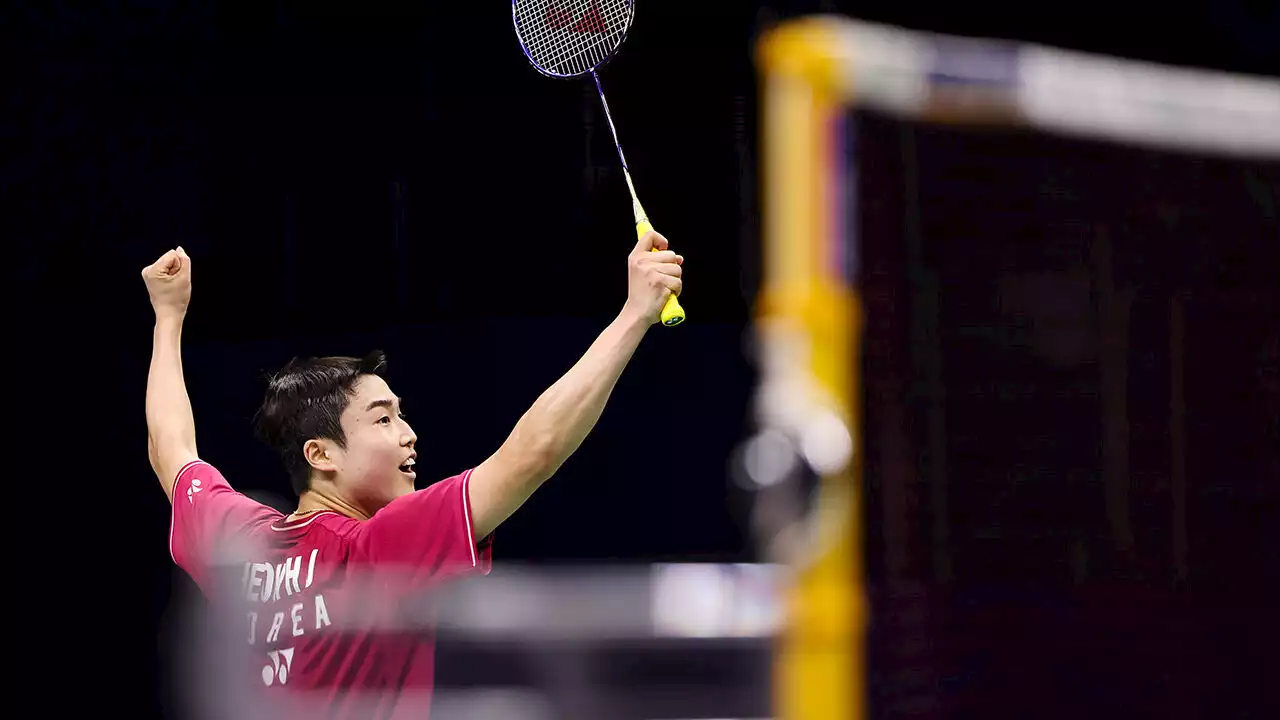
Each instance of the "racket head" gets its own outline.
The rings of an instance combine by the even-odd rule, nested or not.
[[[571,78],[595,72],[612,58],[625,40],[634,19],[634,0],[512,0],[513,27],[522,50],[529,63],[542,74],[554,78]]]

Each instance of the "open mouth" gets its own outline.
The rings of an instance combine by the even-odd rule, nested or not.
[[[416,461],[412,458],[408,458],[403,464],[399,466],[399,470],[403,473],[410,475],[416,475],[414,468]]]

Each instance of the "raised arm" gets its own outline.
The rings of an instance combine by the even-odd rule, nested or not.
[[[191,293],[191,260],[181,247],[166,253],[141,271],[155,314],[153,349],[148,377],[145,408],[148,431],[148,449],[151,466],[171,502],[176,474],[186,463],[197,458],[194,419],[183,376],[181,358],[181,331]]]
[[[564,376],[544,392],[521,418],[500,449],[473,470],[469,483],[469,497],[474,521],[473,534],[477,540],[489,534],[527,500],[538,487],[553,474],[579,446],[597,422],[616,382],[650,326],[657,322],[668,295],[682,291],[682,258],[667,249],[667,239],[652,231],[639,240],[628,259],[628,299],[622,311]]]

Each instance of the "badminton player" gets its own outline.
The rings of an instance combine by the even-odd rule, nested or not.
[[[151,465],[172,505],[170,552],[175,562],[196,582],[213,607],[231,603],[243,652],[227,669],[247,706],[236,713],[277,716],[281,707],[309,716],[387,718],[426,717],[432,688],[434,644],[429,629],[417,628],[413,606],[424,591],[446,580],[489,572],[492,534],[579,447],[601,414],[612,388],[671,293],[680,294],[683,258],[668,250],[666,238],[650,231],[636,245],[628,257],[628,296],[623,307],[576,364],[531,405],[495,453],[464,472],[415,490],[416,435],[400,411],[400,400],[383,378],[384,358],[376,353],[364,358],[329,357],[293,361],[271,379],[255,422],[259,435],[280,453],[299,497],[296,511],[286,515],[238,493],[216,467],[201,458],[181,363],[181,333],[192,289],[192,260],[180,246],[141,271],[156,316],[145,404]]]

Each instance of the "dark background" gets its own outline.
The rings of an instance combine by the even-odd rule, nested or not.
[[[185,334],[185,361],[202,453],[242,489],[287,506],[289,487],[273,456],[253,442],[248,425],[267,374],[295,355],[389,351],[392,379],[420,436],[423,478],[454,474],[489,454],[533,399],[577,358],[626,297],[623,260],[634,239],[625,189],[596,95],[586,81],[549,81],[527,66],[514,40],[507,3],[156,2],[14,3],[3,11],[6,63],[17,81],[6,95],[2,200],[19,293],[12,308],[25,344],[12,351],[15,424],[9,454],[16,525],[45,552],[15,551],[15,562],[36,581],[14,592],[20,641],[56,702],[88,703],[134,716],[159,714],[167,699],[161,647],[172,596],[191,589],[167,556],[167,505],[146,464],[143,402],[152,315],[137,271],[179,243],[194,258],[195,292]],[[602,76],[641,198],[657,226],[686,257],[686,325],[651,331],[590,441],[499,533],[498,560],[536,562],[759,559],[746,527],[747,497],[730,481],[729,454],[745,434],[754,369],[744,351],[758,274],[757,89],[751,55],[755,35],[780,18],[811,11],[841,11],[919,29],[1018,39],[1142,59],[1265,74],[1280,65],[1280,16],[1274,4],[1239,0],[1128,12],[1103,4],[699,3],[650,1],[641,5],[630,40]],[[1060,716],[1082,710],[1108,717],[1118,705],[1162,717],[1263,717],[1274,600],[1277,548],[1274,406],[1244,383],[1245,413],[1206,385],[1200,405],[1222,404],[1206,423],[1258,450],[1258,465],[1218,467],[1201,455],[1189,481],[1205,489],[1193,502],[1237,509],[1200,515],[1193,568],[1212,568],[1200,585],[1167,577],[1168,559],[1119,558],[1097,539],[1103,570],[1052,572],[1055,554],[1014,531],[994,557],[1021,558],[966,571],[962,560],[985,552],[956,538],[954,575],[940,574],[934,550],[909,549],[895,571],[872,561],[872,590],[890,622],[873,626],[876,654],[922,642],[938,651],[884,662],[873,693],[877,714],[897,717],[913,708],[939,716]],[[1221,377],[1275,378],[1275,296],[1262,273],[1252,303],[1254,321],[1238,355],[1203,353]],[[961,465],[952,470],[955,526],[1014,523],[982,515],[1003,502],[1013,519],[1077,494],[1061,483],[1018,503],[965,490],[983,471]],[[931,517],[906,513],[906,536],[884,534],[884,471],[868,472],[870,552],[937,541]],[[1270,204],[1252,204],[1254,268],[1275,267],[1275,166],[1251,169]],[[1216,221],[1180,234],[1184,257],[1215,253]],[[1100,524],[1083,511],[1044,523],[1074,531]],[[891,246],[879,250],[889,272],[910,277]],[[1140,357],[1157,357],[1168,339],[1157,327]],[[888,180],[876,192],[886,206],[901,207]],[[1141,412],[1158,414],[1167,399],[1153,391]],[[884,166],[902,173],[903,157],[885,149]],[[1186,180],[1190,198],[1214,177]],[[1073,678],[1053,686],[1027,678]],[[924,706],[893,703],[928,696]]]

